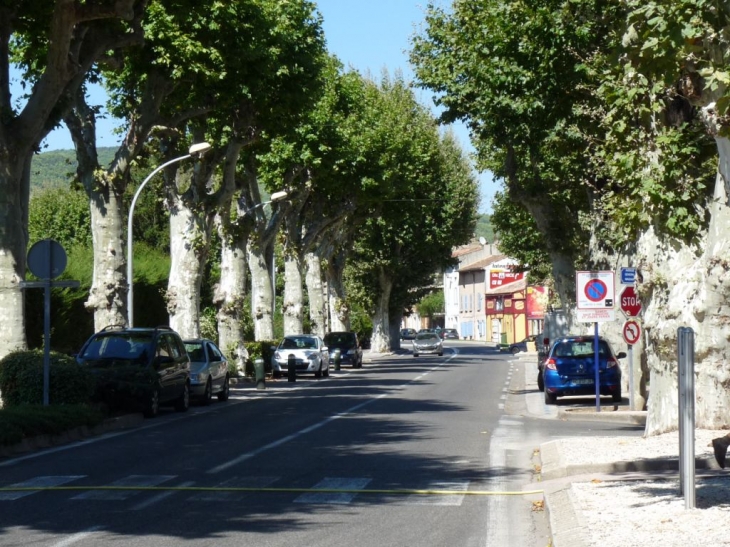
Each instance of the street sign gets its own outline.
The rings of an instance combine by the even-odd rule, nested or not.
[[[628,320],[624,325],[622,331],[623,337],[627,344],[632,345],[636,344],[639,340],[641,335],[641,328],[638,322],[634,320]]]
[[[633,285],[636,280],[636,268],[621,268],[621,284],[628,285]]]
[[[612,322],[615,320],[615,310],[612,308],[606,308],[604,309],[583,310],[577,309],[576,310],[577,321],[589,323]]]
[[[580,271],[576,273],[576,309],[583,310],[613,309],[614,305],[615,293],[614,281],[615,275],[613,271]]]
[[[633,317],[638,316],[642,308],[642,305],[637,295],[633,286],[628,286],[621,292],[619,305],[621,309],[627,316]]]

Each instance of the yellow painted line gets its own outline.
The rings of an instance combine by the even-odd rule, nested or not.
[[[131,491],[179,491],[202,492],[235,492],[258,493],[329,493],[374,494],[407,495],[440,496],[454,495],[463,496],[512,496],[542,494],[545,490],[515,491],[474,491],[440,490],[394,489],[323,489],[301,488],[267,488],[245,487],[207,487],[185,486],[109,486],[67,486],[35,487],[31,486],[19,487],[0,487],[0,492],[78,491],[82,490]]]

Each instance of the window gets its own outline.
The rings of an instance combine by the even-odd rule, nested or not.
[[[495,309],[498,311],[503,311],[504,309],[504,298],[502,297],[497,297],[496,301],[495,302]]]

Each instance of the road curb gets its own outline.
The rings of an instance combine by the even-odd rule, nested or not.
[[[558,419],[567,420],[598,421],[607,421],[640,425],[646,425],[647,411],[638,411],[622,410],[611,405],[610,409],[607,404],[600,412],[593,410],[581,408],[562,408],[558,409]]]

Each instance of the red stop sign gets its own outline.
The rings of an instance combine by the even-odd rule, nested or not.
[[[632,286],[627,286],[622,292],[620,296],[620,309],[629,316],[636,316],[640,313],[642,306],[640,301],[634,289]]]

